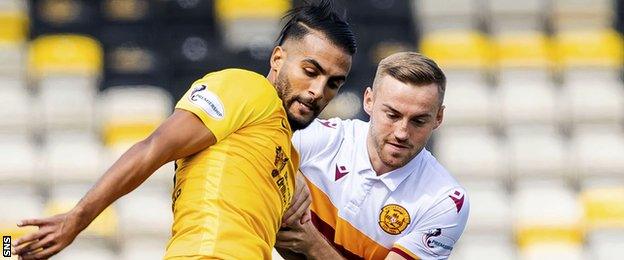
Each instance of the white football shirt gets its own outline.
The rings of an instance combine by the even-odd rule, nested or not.
[[[459,184],[437,161],[430,152],[424,149],[406,165],[378,177],[372,168],[366,146],[369,123],[358,120],[343,120],[334,118],[327,120],[317,119],[307,128],[294,133],[293,143],[300,153],[300,168],[307,180],[312,194],[312,220],[316,227],[341,254],[349,259],[383,259],[391,250],[408,259],[447,259],[463,231],[468,217],[469,207],[468,198],[465,191]]]

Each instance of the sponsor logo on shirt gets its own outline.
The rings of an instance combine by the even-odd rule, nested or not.
[[[456,207],[457,211],[458,214],[463,205],[464,201],[464,194],[459,191],[460,190],[455,190],[454,192],[449,195],[449,196],[453,201]]]
[[[272,170],[271,175],[277,186],[279,190],[281,196],[283,209],[286,210],[290,203],[291,197],[291,192],[288,186],[288,176],[287,172],[283,172],[284,168],[285,168],[289,159],[285,154],[281,146],[277,146],[275,151],[275,155],[274,164],[275,168]]]
[[[222,103],[219,97],[211,91],[207,89],[206,85],[202,84],[195,87],[189,96],[189,100],[194,104],[198,106],[210,116],[215,119],[219,120],[223,119],[224,115],[224,108]]]
[[[387,233],[393,235],[397,235],[406,229],[409,224],[411,220],[409,214],[405,208],[397,204],[388,204],[382,208],[379,218],[379,226]]]
[[[442,235],[442,231],[440,228],[432,229],[423,234],[423,244],[425,245],[425,249],[430,253],[436,256],[449,256],[453,248],[455,241],[447,236]]]
[[[326,127],[330,128],[335,129],[337,125],[336,123],[333,123],[328,120],[322,119],[317,119],[319,123]]]
[[[349,173],[349,172],[345,166],[339,166],[337,163],[335,171],[335,181],[337,181]]]

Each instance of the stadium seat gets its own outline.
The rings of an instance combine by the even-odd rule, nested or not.
[[[0,4],[0,24],[4,25],[0,29],[0,58],[3,62],[0,65],[0,76],[21,76],[24,70],[25,52],[24,48],[28,33],[28,19],[24,4],[22,1],[4,1],[4,3]]]
[[[505,180],[509,177],[506,158],[507,153],[503,142],[495,135],[491,133],[486,129],[478,127],[450,127],[437,130],[435,146],[434,150],[437,157],[446,168],[455,176],[465,179],[489,179],[493,178]]]
[[[564,178],[572,180],[576,180],[574,173],[570,166],[570,156],[568,147],[563,136],[557,132],[555,127],[532,126],[518,126],[508,130],[508,138],[510,157],[510,166],[512,174],[516,179],[521,179],[532,178],[536,179],[559,178]]]
[[[260,1],[250,0],[215,0],[215,6],[216,14],[222,29],[225,45],[228,49],[236,51],[258,48],[268,49],[272,48],[279,33],[280,28],[279,23],[281,18],[291,6],[291,1],[283,0],[264,0]]]
[[[509,126],[533,124],[542,125],[549,125],[553,126],[559,123],[561,115],[558,91],[553,85],[548,83],[540,84],[536,81],[532,80],[523,81],[516,77],[516,81],[507,80],[502,82],[497,90],[498,94],[496,100],[500,101],[500,113],[503,125]]]
[[[29,55],[29,72],[34,78],[39,79],[51,75],[77,75],[91,77],[95,77],[100,75],[102,67],[102,50],[98,41],[87,36],[67,34],[53,35],[41,36],[35,39],[30,46]]]
[[[439,31],[424,35],[420,44],[420,49],[423,54],[436,61],[439,66],[443,69],[461,69],[484,70],[491,68],[493,60],[493,56],[492,47],[489,39],[482,34],[476,31],[449,31]]]
[[[389,23],[384,21],[376,24],[356,24],[352,25],[355,35],[357,35],[357,55],[354,56],[354,66],[362,66],[371,65],[376,67],[380,60],[396,52],[403,51],[413,51],[416,47],[416,40],[415,29],[411,23]]]
[[[31,133],[32,127],[33,113],[32,108],[34,105],[32,100],[25,87],[21,86],[20,82],[16,80],[11,80],[16,84],[11,84],[10,80],[8,79],[0,84],[0,119],[0,133],[6,134],[15,133],[20,133],[27,134]],[[14,86],[6,86],[8,85],[16,85]]]
[[[206,1],[171,0],[173,1],[165,1],[165,11],[166,15],[165,18],[169,23],[181,22],[185,24],[204,24],[215,25],[215,11],[214,0]]]
[[[73,0],[30,0],[30,12],[33,28],[31,35],[34,37],[45,34],[56,33],[74,33],[87,34],[95,32],[100,22],[99,4],[87,1]]]
[[[521,249],[519,253],[519,259],[524,260],[532,260],[555,259],[577,260],[588,259],[585,255],[585,253],[581,244],[573,243],[562,243],[556,242],[554,243],[546,243],[533,245],[529,247]]]
[[[624,122],[624,90],[621,83],[617,82],[615,84],[608,82],[603,82],[598,79],[593,81],[567,80],[563,88],[562,98],[566,101],[563,115],[572,125],[585,124],[611,124],[618,125]]]
[[[162,89],[157,87],[147,86],[120,86],[106,89],[101,95],[99,107],[103,139],[106,146],[112,146],[117,143],[137,142],[148,136],[171,112],[172,106],[170,96]]]
[[[21,134],[6,134],[0,135],[0,153],[3,157],[2,162],[3,167],[0,167],[0,183],[11,183],[15,185],[20,185],[30,183],[35,183],[39,181],[36,177],[40,166],[38,148],[29,135]]]
[[[27,39],[29,22],[28,17],[26,11],[25,3],[22,1],[4,1],[0,5],[0,23],[4,25],[2,27],[0,30],[0,41],[5,42],[11,42],[22,43]]]
[[[120,227],[123,237],[128,238],[141,236],[154,237],[167,237],[171,232],[172,219],[171,206],[171,190],[166,191],[145,186],[147,187],[141,187],[132,193],[125,196],[117,202],[118,207]],[[144,217],[149,215],[149,218]]]
[[[152,1],[144,0],[105,0],[101,2],[101,13],[103,20],[107,23],[130,24],[149,23],[154,21],[160,15],[161,9],[159,5]]]
[[[604,229],[591,232],[588,235],[588,259],[605,260],[615,260],[620,259],[624,252],[624,229]]]
[[[163,258],[168,240],[168,236],[162,237],[157,237],[151,236],[149,237],[140,237],[124,239],[122,244],[122,248],[120,256],[120,259],[126,260],[143,259],[159,259]]]
[[[104,70],[106,79],[118,75],[136,75],[140,77],[153,78],[162,77],[168,67],[167,54],[163,50],[166,46],[154,35],[159,35],[154,26],[148,25],[119,25],[109,25],[101,28],[99,38],[104,46],[105,56]],[[106,87],[110,85],[103,85]]]
[[[571,30],[558,32],[554,37],[555,52],[557,61],[561,69],[567,69],[577,67],[595,67],[618,68],[624,63],[624,41],[621,36],[615,31],[611,29],[606,29],[602,30]]]
[[[571,141],[571,145],[573,156],[573,168],[577,170],[581,178],[595,176],[621,176],[624,171],[624,135],[618,126],[603,126],[599,125],[597,126],[577,127],[572,135]]]
[[[354,24],[369,24],[369,25],[381,23],[400,23],[404,25],[412,23],[411,2],[410,0],[394,0],[390,1],[370,0],[366,0],[362,1],[343,1],[345,10],[348,10],[348,16],[350,21]]]
[[[552,43],[547,36],[539,31],[521,31],[517,32],[508,32],[500,33],[493,37],[492,41],[495,48],[496,61],[501,70],[518,68],[547,70],[552,69],[554,57],[552,53]],[[499,1],[490,1],[494,3]]]
[[[456,126],[490,126],[495,125],[498,121],[498,116],[492,88],[483,82],[475,82],[465,81],[461,79],[457,80],[450,75],[447,79],[447,86],[454,86],[445,93],[444,102],[445,108],[444,121],[444,125],[449,127]]]
[[[544,30],[547,16],[548,4],[546,1],[534,0],[524,1],[502,0],[486,0],[487,7],[485,9],[490,11],[489,22],[491,31],[495,33],[502,32],[532,30]]]
[[[611,180],[609,183],[596,184],[592,185],[586,185],[582,190],[579,197],[580,201],[584,205],[585,223],[586,227],[589,231],[607,229],[624,229],[624,204],[622,204],[622,198],[624,198],[624,183],[620,182],[619,186],[616,181]]]
[[[454,259],[461,260],[480,260],[485,259],[508,260],[512,260],[516,259],[516,251],[512,241],[511,236],[508,236],[503,233],[488,234],[472,233],[466,233],[462,235],[449,259],[454,260]],[[475,204],[471,204],[472,207]]]
[[[561,253],[556,245],[562,244],[570,245],[574,248],[580,247],[583,240],[582,217],[582,208],[573,191],[563,181],[555,180],[533,179],[535,180],[522,180],[516,182],[516,192],[512,201],[514,216],[514,227],[518,244],[522,250],[527,249],[527,259],[554,259],[549,257],[533,258],[533,254],[539,255],[551,253]],[[543,250],[540,245],[546,246]]]
[[[482,18],[478,13],[479,7],[478,1],[474,0],[457,0],[447,1],[425,0],[418,1],[411,1],[412,5],[413,13],[418,15],[418,21],[420,26],[419,30],[425,34],[441,30],[462,30],[477,29]]]
[[[84,133],[65,132],[56,134],[48,134],[46,145],[44,152],[44,165],[43,170],[47,177],[50,178],[52,184],[75,182],[84,182],[90,184],[94,183],[102,174],[101,168],[102,160],[102,153],[101,144],[90,132]]]
[[[552,0],[552,13],[550,14],[553,26],[556,31],[559,31],[571,29],[601,29],[611,27],[614,16],[614,0]]]
[[[510,226],[512,225],[511,216],[510,194],[505,188],[502,181],[494,181],[485,180],[481,181],[461,181],[462,185],[465,187],[470,198],[470,216],[465,232],[468,234],[485,234],[483,233],[504,234],[507,232],[511,237]],[[463,237],[461,241],[466,241]]]
[[[92,130],[94,126],[95,107],[94,106],[96,93],[97,89],[92,78],[82,77],[48,77],[39,83],[39,94],[37,100],[37,112],[41,120],[36,123],[45,130],[69,129]]]

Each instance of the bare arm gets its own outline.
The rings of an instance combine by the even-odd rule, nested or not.
[[[146,139],[137,143],[122,155],[106,172],[73,209],[66,213],[47,218],[24,220],[18,225],[23,226],[33,225],[40,227],[37,232],[26,235],[15,242],[15,253],[27,259],[47,258],[57,253],[72,242],[76,236],[90,224],[102,211],[120,197],[135,189],[142,183],[156,170],[167,162],[194,154],[216,143],[216,139],[213,133],[193,114],[184,110],[176,109],[173,114]],[[35,252],[41,248],[44,250]]]
[[[310,221],[303,224],[296,221],[286,229],[283,229],[278,232],[277,239],[275,246],[280,255],[286,259],[344,259],[340,253],[329,243]]]

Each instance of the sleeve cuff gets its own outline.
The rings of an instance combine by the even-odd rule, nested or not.
[[[389,251],[394,252],[408,260],[416,260],[420,259],[420,258],[405,248],[399,245],[395,244],[391,249],[391,250]]]

